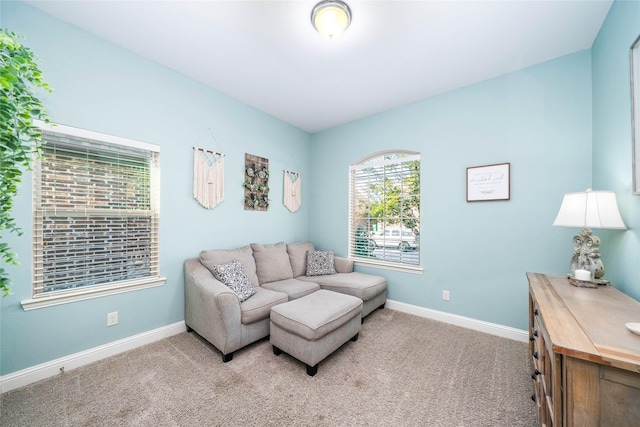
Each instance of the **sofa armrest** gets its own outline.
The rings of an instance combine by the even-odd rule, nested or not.
[[[353,269],[354,265],[353,261],[346,258],[335,256],[334,259],[334,264],[335,268],[338,273],[348,273],[353,272]]]
[[[185,323],[210,342],[224,354],[228,353],[239,347],[241,340],[241,314],[240,303],[235,293],[212,275],[210,271],[196,258],[185,260],[184,267],[185,289]]]

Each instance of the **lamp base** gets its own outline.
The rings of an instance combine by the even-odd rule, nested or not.
[[[568,273],[567,276],[570,284],[577,287],[594,288],[601,286],[606,286],[611,285],[609,281],[604,279],[582,280],[576,279],[572,274]]]
[[[592,230],[586,227],[581,230],[579,234],[573,237],[574,250],[570,265],[572,274],[577,270],[587,270],[591,272],[591,276],[596,280],[603,278],[605,271],[604,266],[600,257],[600,252],[599,248],[600,242],[600,238],[593,235]]]
[[[584,288],[598,288],[598,284],[592,281],[588,281],[580,280],[572,278],[569,278],[569,283],[574,286]]]

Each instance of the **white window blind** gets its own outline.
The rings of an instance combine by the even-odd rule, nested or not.
[[[52,126],[42,130],[43,152],[34,172],[34,234],[33,257],[34,261],[33,284],[34,297],[85,290],[89,287],[105,285],[129,285],[159,276],[159,147],[152,145],[62,126]]]
[[[350,257],[357,261],[393,267],[419,268],[420,260],[420,154],[411,152],[386,152],[382,154],[376,154],[350,167],[350,212],[349,249]]]

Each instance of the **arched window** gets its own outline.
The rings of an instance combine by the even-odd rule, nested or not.
[[[411,269],[419,269],[420,263],[420,153],[408,151],[385,151],[370,155],[350,167],[350,212],[349,255],[354,260],[372,264]]]

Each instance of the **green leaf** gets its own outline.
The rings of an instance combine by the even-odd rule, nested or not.
[[[21,181],[24,168],[31,171],[34,158],[31,153],[41,153],[41,135],[38,129],[32,125],[33,118],[38,118],[48,123],[49,119],[42,103],[34,94],[34,89],[39,88],[51,92],[49,84],[45,82],[32,51],[17,41],[20,36],[9,30],[0,27],[0,148],[0,231],[5,230],[21,236],[22,232],[10,215],[13,204],[13,198],[17,195],[18,185]],[[9,264],[18,265],[17,254],[12,251],[6,242],[0,239],[0,258]],[[5,269],[0,268],[0,290],[4,296],[9,295],[12,283]]]

